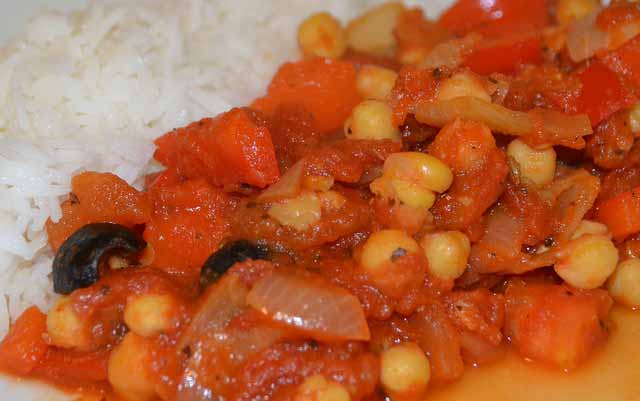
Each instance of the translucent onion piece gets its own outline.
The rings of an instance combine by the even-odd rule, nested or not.
[[[537,109],[527,112],[513,111],[502,106],[471,97],[460,97],[454,99],[434,102],[426,101],[419,103],[415,110],[415,116],[418,121],[432,126],[441,127],[459,118],[481,122],[485,124],[493,131],[511,135],[526,137],[537,143],[556,144],[579,149],[585,146],[582,137],[593,133],[589,118],[585,115],[566,115],[557,111]]]
[[[247,297],[247,303],[273,321],[289,326],[314,339],[322,341],[370,340],[370,332],[361,306],[358,299],[347,291],[322,281],[289,273],[277,272],[258,282],[249,293]]]

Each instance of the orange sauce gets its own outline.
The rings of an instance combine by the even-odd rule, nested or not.
[[[502,360],[492,365],[475,368],[467,368],[461,381],[430,391],[425,401],[640,401],[640,312],[626,309],[616,306],[612,311],[611,316],[614,326],[610,337],[604,348],[587,363],[574,371],[566,372],[546,368],[536,364],[524,361],[516,353],[510,353]]]

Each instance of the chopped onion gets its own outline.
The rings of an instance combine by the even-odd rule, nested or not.
[[[613,50],[621,46],[626,42],[640,33],[640,21],[632,21],[609,31],[602,30],[597,27],[596,22],[599,10],[586,17],[577,21],[570,27],[567,38],[567,48],[572,61],[579,62],[586,60],[600,52]]]
[[[534,142],[541,143],[562,145],[578,149],[584,147],[584,142],[581,137],[592,134],[592,128],[589,118],[585,115],[566,115],[557,111],[538,109],[527,112],[513,111],[502,106],[472,97],[460,97],[455,99],[434,102],[430,101],[423,101],[416,106],[415,116],[418,121],[429,125],[441,127],[459,118],[467,120],[472,120],[484,123],[492,130],[500,133],[526,137]]]
[[[194,316],[178,343],[178,349],[183,349],[198,340],[205,333],[210,332],[221,331],[232,318],[238,315],[246,309],[246,297],[248,293],[248,288],[241,282],[240,277],[234,274],[228,274],[223,276],[220,280],[213,285],[209,287],[203,296]]]
[[[277,272],[259,281],[248,294],[247,303],[273,321],[291,327],[316,340],[326,341],[370,340],[370,332],[361,306],[358,299],[346,290],[339,288],[320,280],[289,273]]]
[[[267,202],[289,198],[293,198],[298,195],[302,187],[302,182],[305,174],[305,162],[304,159],[298,161],[292,166],[281,176],[279,180],[270,186],[258,196],[256,200],[259,202]]]
[[[581,62],[593,56],[599,51],[607,48],[610,40],[610,34],[597,28],[595,24],[599,10],[588,16],[573,23],[569,30],[567,38],[567,48],[571,59],[575,62]]]

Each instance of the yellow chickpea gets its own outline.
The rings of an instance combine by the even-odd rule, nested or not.
[[[298,43],[305,57],[311,57],[338,58],[343,55],[347,47],[346,34],[339,21],[330,14],[325,12],[314,14],[305,20],[300,26],[298,32]]]
[[[431,376],[431,369],[429,360],[421,348],[417,345],[413,343],[406,343],[389,348],[381,354],[381,371],[380,378],[382,385],[385,390],[393,399],[404,400],[422,400],[426,392]]]
[[[107,370],[109,383],[111,384],[116,394],[126,401],[147,401],[155,398],[155,385],[149,368],[150,350],[150,343],[145,338],[131,332],[124,336],[122,341],[111,353],[109,358]]]
[[[627,306],[636,308],[640,306],[640,259],[629,259],[619,264],[611,277],[609,278],[607,286],[610,294],[617,302]]]
[[[389,2],[376,7],[349,23],[346,29],[347,41],[348,47],[357,51],[368,53],[381,56],[393,56],[396,45],[395,37],[393,32],[398,19],[405,9],[401,3],[397,2]]]
[[[567,24],[575,20],[585,17],[595,11],[596,11],[599,6],[599,0],[559,0],[556,6],[556,19],[561,24]]]
[[[395,84],[397,77],[397,73],[393,70],[371,65],[364,65],[358,73],[356,82],[358,91],[361,96],[366,99],[381,100],[386,100]]]
[[[62,296],[57,301],[47,314],[47,333],[51,344],[61,348],[76,349],[82,351],[89,351],[93,348],[93,344],[91,340],[90,332],[81,319],[73,309],[71,298],[67,296]]]
[[[602,286],[610,275],[614,272],[619,258],[617,249],[609,238],[601,235],[597,235],[587,234],[569,242],[564,252],[555,265],[554,269],[561,278],[574,287],[582,289],[593,289]]]
[[[461,72],[455,74],[449,78],[440,83],[437,94],[437,100],[441,101],[454,99],[460,97],[473,97],[487,102],[491,102],[491,98],[479,78],[474,74],[470,72]]]
[[[518,164],[519,171],[521,176],[529,180],[539,187],[549,184],[554,178],[556,166],[556,151],[551,147],[543,150],[539,150],[532,148],[519,139],[511,141],[507,148],[507,155]]]
[[[368,273],[380,273],[380,270],[385,268],[388,262],[392,261],[399,255],[414,252],[419,252],[420,248],[417,242],[411,236],[400,230],[383,230],[372,233],[364,245],[360,257],[360,264]]]
[[[294,398],[294,401],[350,401],[350,395],[346,388],[342,384],[326,379],[323,375],[317,374],[306,379],[299,387]]]
[[[631,109],[629,112],[629,126],[634,134],[636,134],[640,133],[640,103],[636,103]]]
[[[179,311],[179,306],[173,296],[166,294],[161,295],[151,294],[144,294],[146,295],[133,296],[128,299],[124,311],[124,320],[130,330],[142,336],[147,337],[155,336],[164,332],[171,330],[176,324]]]
[[[314,192],[308,191],[304,191],[294,198],[284,200],[273,204],[268,211],[268,215],[272,217],[285,226],[289,226],[299,231],[304,231],[320,220],[322,212],[322,203],[320,198]]]
[[[602,223],[590,220],[584,219],[580,223],[573,234],[571,239],[575,239],[588,234],[605,236],[609,238],[611,236],[606,225]]]
[[[364,139],[379,140],[388,139],[397,142],[401,142],[401,137],[399,129],[393,123],[393,113],[391,108],[384,102],[375,100],[367,100],[362,102],[353,109],[351,115],[345,123],[345,134],[348,139]]]
[[[458,231],[447,231],[443,232],[438,232],[426,235],[421,241],[420,244],[424,251],[429,263],[429,271],[435,276],[442,279],[456,279],[464,273],[470,252],[470,242],[466,235]]]

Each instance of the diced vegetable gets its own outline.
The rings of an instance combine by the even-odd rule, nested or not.
[[[558,366],[567,369],[574,368],[592,354],[594,350],[606,337],[607,333],[601,321],[607,314],[612,304],[612,300],[604,290],[579,291],[562,285],[535,283],[527,283],[520,280],[514,280],[508,286],[506,292],[506,333],[524,357]]]
[[[496,0],[492,1],[476,0],[459,0],[441,16],[439,22],[452,31],[458,34],[466,34],[472,31],[479,32],[487,36],[495,36],[510,35],[540,29],[548,23],[549,17],[545,0]]]
[[[361,100],[356,87],[356,71],[352,64],[347,62],[316,58],[282,65],[273,79],[270,85],[266,96],[255,101],[253,107],[269,115],[273,114],[279,106],[286,104],[299,104],[306,108],[312,115],[316,129],[322,133],[329,133],[340,128],[351,111]]]
[[[625,192],[603,202],[599,203],[596,216],[598,220],[606,224],[614,238],[621,239],[640,231],[640,186],[630,191]]]
[[[234,206],[233,200],[219,189],[215,189],[203,180],[191,180],[177,185],[158,188],[151,194],[154,204],[154,213],[144,232],[144,238],[150,245],[154,252],[153,266],[162,268],[168,271],[197,275],[201,266],[211,253],[216,249],[227,234],[229,229],[229,214]]]
[[[23,312],[13,325],[10,331],[0,344],[0,366],[7,370],[18,374],[25,375],[35,369],[45,356],[48,348],[44,338],[46,330],[46,315],[41,312],[37,307],[33,306]]]
[[[279,174],[275,152],[268,128],[258,115],[250,110],[235,108],[212,119],[207,118],[171,132],[156,140],[157,150],[153,156],[166,167],[175,168],[179,174],[189,178],[206,178],[212,185],[237,185],[241,183],[264,187],[276,181]]]
[[[369,340],[370,336],[369,329],[361,306],[357,298],[347,291],[312,277],[297,276],[289,273],[277,272],[257,282],[247,296],[247,303],[270,319],[299,331],[312,338],[323,341]]]
[[[50,219],[46,225],[49,241],[53,249],[57,250],[68,237],[83,226],[90,223],[109,222],[131,227],[138,224],[143,224],[151,220],[152,206],[148,195],[138,191],[116,175],[108,173],[86,172],[73,177],[71,185],[72,193],[69,200],[63,203],[62,207],[63,215],[60,221],[54,224]]]
[[[587,114],[589,117],[593,126],[597,125],[603,120],[610,116],[617,111],[631,106],[635,103],[636,97],[632,95],[628,88],[625,88],[616,74],[598,60],[577,75],[583,84],[581,94],[577,101],[578,112]]]
[[[526,64],[540,64],[542,61],[541,41],[539,37],[529,37],[531,38],[502,40],[494,44],[484,45],[474,50],[465,60],[464,65],[468,67],[476,73],[488,75],[492,73],[514,74],[519,66]]]

